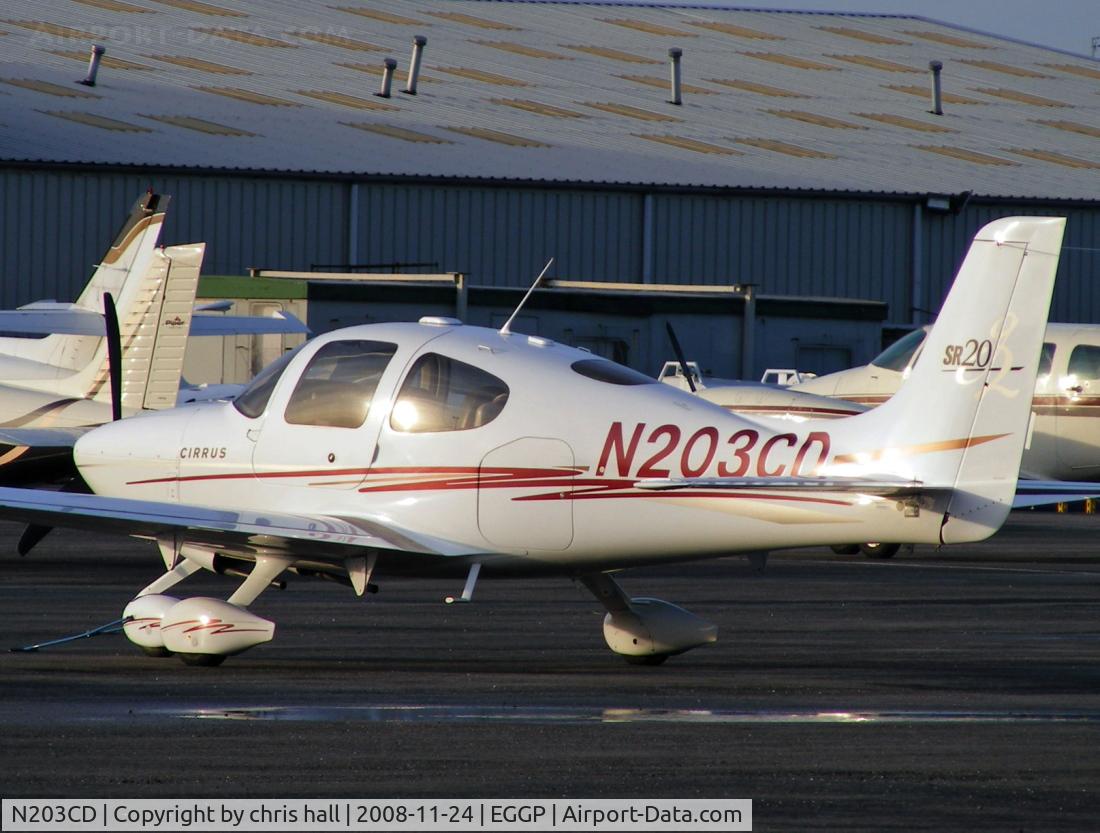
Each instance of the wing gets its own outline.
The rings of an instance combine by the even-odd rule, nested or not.
[[[309,334],[309,328],[299,319],[289,312],[282,311],[270,316],[242,316],[192,315],[189,334],[193,336],[219,336],[243,334]]]
[[[67,304],[58,304],[51,302],[38,302],[13,310],[0,310],[0,331],[12,333],[45,335],[52,334],[61,334],[102,337],[107,333],[102,313],[75,307]]]
[[[338,563],[369,550],[425,556],[458,557],[483,552],[449,541],[408,531],[377,520],[271,512],[238,512],[185,504],[166,503],[29,489],[0,488],[0,518],[47,526],[119,533],[142,537],[174,536],[184,542],[250,557],[260,553],[279,553],[316,561]]]
[[[77,473],[72,455],[72,448],[78,438],[90,428],[0,428],[0,485],[36,487],[64,483],[71,480]],[[66,405],[73,400],[59,400]]]
[[[838,493],[856,493],[892,497],[946,493],[951,491],[950,487],[935,487],[920,482],[887,475],[860,477],[835,476],[829,477],[808,476],[804,477],[715,477],[648,479],[638,481],[634,484],[636,488],[658,491],[685,489],[739,490],[758,490],[822,491]]]
[[[1013,508],[1021,508],[1077,501],[1100,497],[1100,483],[1091,482],[1026,480],[1019,480],[1017,486],[1016,494],[1013,503]]]

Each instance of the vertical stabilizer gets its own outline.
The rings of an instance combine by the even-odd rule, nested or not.
[[[169,198],[149,192],[136,201],[127,219],[99,263],[88,283],[73,306],[101,314],[103,310],[103,296],[108,293],[114,297],[121,321],[126,312],[127,299],[135,299],[134,285],[146,275],[154,256]],[[106,360],[106,342],[101,336],[54,334],[42,339],[14,338],[0,338],[0,353],[37,362],[45,367],[41,378],[20,378],[18,385],[49,390],[62,396],[81,397],[89,394],[90,386],[87,374],[94,376],[98,369]]]
[[[1016,217],[993,221],[977,233],[913,371],[897,394],[879,408],[843,421],[844,446],[867,450],[838,456],[838,473],[894,474],[931,486],[955,488],[940,532],[943,543],[982,540],[1000,527],[1012,506],[1031,410],[1031,404],[1065,223],[1064,218]]]

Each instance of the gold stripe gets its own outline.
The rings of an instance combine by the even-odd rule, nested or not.
[[[1006,434],[990,435],[952,440],[939,441],[930,443],[842,455],[837,455],[833,460],[837,463],[858,463],[882,460],[886,455],[908,457],[940,452],[959,450],[981,445],[1011,435]]]
[[[164,213],[157,213],[144,218],[134,225],[120,244],[112,245],[102,260],[101,264],[112,265],[117,261],[125,249],[152,224],[160,225],[163,221]]]

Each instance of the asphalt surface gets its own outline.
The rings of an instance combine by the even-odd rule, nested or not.
[[[626,665],[606,649],[600,632],[602,610],[580,585],[556,578],[481,581],[471,605],[443,605],[442,597],[461,591],[461,582],[378,578],[382,592],[363,601],[342,586],[297,578],[285,592],[268,590],[251,608],[278,623],[275,641],[209,669],[141,656],[122,636],[98,637],[39,653],[0,653],[0,795],[8,797],[751,798],[756,830],[1100,830],[1100,516],[1019,514],[990,542],[937,552],[927,547],[881,562],[819,550],[776,554],[761,574],[739,558],[628,572],[622,579],[629,592],[671,600],[720,625],[720,641],[653,668]],[[57,531],[25,559],[14,554],[19,527],[0,524],[0,646],[19,645],[72,633],[115,618],[134,593],[159,573],[159,558],[151,544]],[[233,579],[196,575],[178,589],[181,595],[229,595]]]

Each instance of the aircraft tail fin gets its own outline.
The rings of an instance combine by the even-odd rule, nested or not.
[[[76,302],[76,306],[98,312],[103,310],[103,294],[108,291],[118,300],[130,275],[144,275],[154,252],[165,216],[170,198],[155,193],[150,190],[135,201],[128,216]]]
[[[869,472],[902,476],[930,487],[952,489],[940,534],[943,544],[985,539],[998,529],[1012,507],[1022,454],[1030,419],[1032,398],[1065,224],[1064,217],[1013,217],[993,221],[977,233],[920,356],[898,393],[878,409],[843,420],[846,447],[861,448],[873,437],[874,449],[837,456],[837,474]]]
[[[122,403],[124,411],[167,408],[174,406],[182,373],[187,340],[205,247],[205,243],[195,243],[156,249],[141,280],[127,282],[132,294],[119,301],[119,327],[122,346]],[[99,362],[92,365],[94,372],[87,375],[87,396],[102,401],[110,401],[109,366],[105,353]]]

